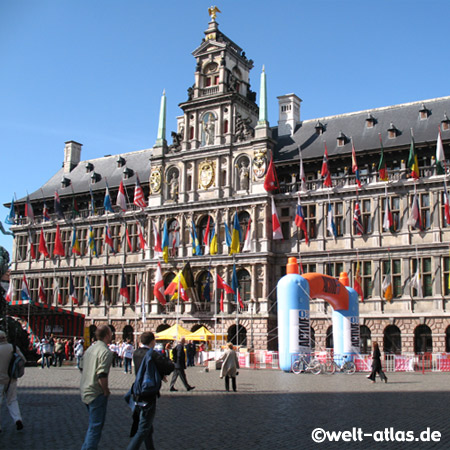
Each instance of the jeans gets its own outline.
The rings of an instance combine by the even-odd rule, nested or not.
[[[156,399],[149,403],[146,407],[142,407],[136,406],[139,410],[139,420],[138,429],[136,433],[128,445],[127,450],[138,450],[144,441],[146,450],[153,450],[154,448],[153,440],[152,436],[153,432],[153,421],[155,416],[156,408]]]
[[[12,379],[8,389],[6,393],[4,391],[8,385],[8,383],[4,384],[0,384],[0,410],[1,408],[2,400],[4,395],[6,398],[6,404],[9,412],[14,422],[21,421],[22,419],[17,399],[17,380]]]
[[[85,439],[81,450],[96,450],[101,437],[102,429],[104,425],[106,414],[108,397],[106,397],[102,394],[96,398],[88,405],[86,405],[89,413],[89,424],[88,429],[86,433]]]
[[[44,368],[46,364],[48,369],[49,367],[50,369],[51,361],[51,355],[47,354],[43,354],[41,358],[41,367]]]
[[[132,373],[132,359],[127,357],[124,357],[124,370],[127,374],[129,368],[129,372]]]

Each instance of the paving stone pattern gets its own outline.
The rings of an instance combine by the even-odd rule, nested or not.
[[[180,381],[176,381],[179,392],[168,392],[168,384],[164,385],[157,408],[154,439],[157,450],[198,449],[233,449],[311,449],[316,448],[395,449],[450,448],[450,376],[442,373],[391,373],[387,384],[381,383],[371,384],[361,372],[351,376],[343,374],[327,375],[291,374],[270,370],[241,370],[238,379],[238,393],[226,392],[218,371],[206,372],[200,366],[187,369],[188,382],[197,387],[193,392],[186,392]],[[65,450],[80,449],[87,427],[88,417],[86,407],[80,402],[79,387],[80,373],[73,365],[49,369],[27,368],[25,376],[19,380],[19,400],[25,427],[20,433],[16,430],[3,402],[1,413],[0,449]],[[134,375],[124,374],[121,368],[113,368],[110,377],[111,394],[106,422],[99,448],[108,450],[125,449],[128,444],[131,414],[122,397],[134,381]],[[392,426],[396,430],[420,432],[429,427],[442,433],[440,443],[375,442],[369,437],[362,442],[314,444],[310,433],[317,426],[329,431],[345,431],[360,426],[366,434]]]

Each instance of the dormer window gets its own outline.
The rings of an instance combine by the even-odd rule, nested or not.
[[[446,113],[444,113],[444,118],[441,122],[441,127],[443,131],[446,131],[450,129],[450,121]]]
[[[324,133],[325,129],[324,125],[319,121],[318,121],[315,126],[315,128],[316,134],[321,135]]]
[[[86,170],[86,173],[92,172],[94,169],[94,165],[92,163],[88,162],[88,164],[87,162],[85,166]]]
[[[62,188],[66,188],[66,187],[70,186],[71,182],[71,180],[67,178],[64,175],[61,181],[61,186]]]
[[[125,168],[123,172],[124,178],[127,179],[131,178],[134,174],[134,172],[133,170],[129,168]]]
[[[100,181],[102,177],[101,176],[99,173],[93,172],[92,171],[91,178],[91,183],[94,184]]]
[[[118,169],[119,168],[124,166],[126,162],[126,160],[121,156],[120,155],[116,161]]]
[[[392,122],[391,124],[390,122],[390,126],[387,131],[388,131],[388,137],[389,139],[393,139],[396,138],[399,133],[399,131]]]
[[[376,120],[369,112],[368,115],[366,119],[365,118],[366,124],[366,128],[373,128],[376,123]]]
[[[347,142],[347,138],[343,132],[341,131],[338,137],[337,138],[337,146],[339,147],[343,147]]]
[[[420,120],[424,120],[428,119],[429,114],[430,116],[430,111],[428,110],[424,104],[422,104],[422,106],[420,110],[419,109],[419,114]]]

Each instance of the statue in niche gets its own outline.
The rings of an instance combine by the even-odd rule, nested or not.
[[[239,174],[239,189],[242,190],[248,191],[249,187],[249,172],[248,162],[245,161],[247,160],[241,160],[239,168],[236,164]]]
[[[254,136],[254,129],[250,126],[251,122],[250,118],[243,119],[242,114],[237,113],[235,123],[235,137],[234,135],[235,142],[239,141],[241,142],[246,140]]]
[[[169,181],[169,199],[170,199],[176,202],[178,200],[179,186],[178,175],[176,171],[172,172],[171,177]]]
[[[204,116],[204,118],[202,124],[202,145],[214,145],[215,137],[215,118],[213,114],[209,113]]]

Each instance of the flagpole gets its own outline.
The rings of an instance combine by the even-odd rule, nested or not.
[[[239,304],[238,300],[239,294],[239,286],[237,282],[237,292],[235,293],[236,311],[236,347],[240,346],[239,345]],[[233,254],[233,264],[235,267],[235,254]],[[237,281],[237,272],[236,274],[236,283]]]
[[[176,341],[178,341],[179,320],[179,314],[180,296],[180,287],[181,281],[180,283],[181,277],[180,273],[179,275],[178,273],[178,282],[177,301],[176,322]]]
[[[215,317],[214,324],[214,348],[216,351],[217,347],[217,299],[218,301],[217,295],[218,291],[217,286],[217,268],[216,271],[215,283],[214,302],[214,319]],[[211,266],[211,261],[210,264]]]

